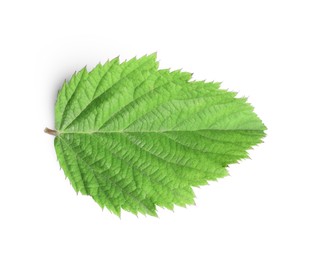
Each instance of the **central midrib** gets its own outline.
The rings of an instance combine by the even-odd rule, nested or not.
[[[99,130],[91,131],[61,131],[59,130],[57,131],[59,135],[64,134],[105,134],[116,133],[120,134],[133,133],[165,133],[184,132],[189,132],[208,131],[218,131],[222,132],[229,131],[257,131],[262,132],[265,130],[261,129],[197,129],[195,130],[173,130],[153,131],[145,131],[147,130],[139,131],[140,130],[132,131],[125,130],[117,131],[97,131]]]

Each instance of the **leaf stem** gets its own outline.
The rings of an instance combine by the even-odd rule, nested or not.
[[[58,135],[58,131],[50,129],[46,127],[44,130],[45,133],[56,136]]]

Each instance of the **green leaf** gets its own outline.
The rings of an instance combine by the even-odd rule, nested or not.
[[[56,153],[61,166],[76,192],[91,196],[103,208],[105,207],[119,216],[122,208],[135,214],[140,213],[156,216],[156,206],[173,209],[174,205],[184,206],[194,203],[194,193],[192,187],[204,185],[209,181],[226,176],[228,164],[235,163],[239,160],[248,157],[247,150],[259,143],[264,136],[265,127],[245,98],[235,98],[236,94],[220,89],[220,83],[215,82],[191,81],[191,74],[179,71],[159,70],[156,55],[151,55],[121,63],[117,58],[98,65],[89,73],[85,68],[73,75],[69,82],[65,82],[58,95],[55,111],[55,130],[45,130],[49,133],[56,135],[55,142]]]

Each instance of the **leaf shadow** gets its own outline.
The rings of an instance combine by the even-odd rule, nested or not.
[[[48,98],[49,96],[48,102],[49,112],[48,110],[49,115],[48,122],[52,125],[50,126],[54,128],[55,116],[54,110],[57,99],[58,93],[61,89],[65,81],[69,81],[73,74],[74,74],[75,70],[73,70],[74,65],[69,63],[65,66],[63,66],[57,70],[50,82],[48,90]],[[76,63],[75,65],[78,67]]]

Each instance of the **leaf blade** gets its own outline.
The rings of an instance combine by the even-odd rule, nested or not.
[[[55,147],[60,164],[76,191],[91,196],[101,207],[105,207],[119,216],[122,208],[135,214],[141,213],[156,216],[156,205],[170,209],[176,205],[183,206],[194,204],[194,193],[192,187],[200,186],[227,175],[226,166],[248,157],[247,150],[260,143],[265,134],[265,126],[253,111],[253,107],[243,98],[236,98],[234,93],[222,90],[219,83],[209,82],[190,82],[191,74],[178,71],[159,70],[155,54],[121,63],[115,59],[97,67],[88,73],[84,69],[76,74],[60,91],[56,105],[56,128],[59,134],[55,140]]]

